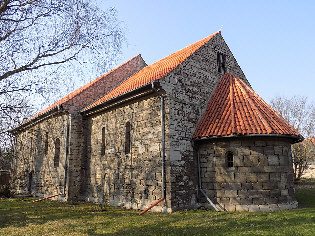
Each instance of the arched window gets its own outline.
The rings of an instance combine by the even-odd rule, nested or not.
[[[234,157],[233,153],[229,151],[229,153],[228,151],[226,155],[227,167],[233,167],[234,165]]]
[[[48,132],[46,132],[45,136],[44,151],[45,155],[49,154],[48,153]]]
[[[55,148],[54,163],[54,167],[58,167],[59,166],[60,154],[60,140],[58,137],[55,141]]]
[[[126,123],[125,138],[125,154],[129,154],[130,153],[131,145],[131,126],[130,122],[128,122]]]
[[[104,156],[105,154],[105,127],[103,127],[102,130],[102,136],[101,151],[101,155]]]
[[[29,148],[30,152],[30,156],[32,159],[33,151],[33,139],[31,136],[30,141],[30,150]]]

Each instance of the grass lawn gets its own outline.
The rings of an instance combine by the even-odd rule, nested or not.
[[[36,203],[32,203],[30,198],[21,199],[17,198],[0,200],[0,235],[95,235],[315,235],[315,188],[302,188],[296,190],[296,196],[300,206],[298,209],[284,211],[255,213],[243,212],[224,212],[206,211],[202,210],[178,212],[170,214],[156,213],[147,213],[141,216],[137,211],[126,210],[119,208],[110,207],[102,208],[96,205],[85,203],[75,204],[53,201],[44,201]]]

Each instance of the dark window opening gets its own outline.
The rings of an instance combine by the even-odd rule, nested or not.
[[[233,167],[234,165],[234,160],[233,153],[232,152],[228,152],[226,158],[227,156],[227,166],[229,167]]]
[[[48,153],[48,132],[46,132],[45,137],[44,152],[46,156]]]
[[[55,141],[55,148],[54,163],[54,167],[58,167],[59,166],[60,154],[60,140],[58,137]]]
[[[29,178],[28,185],[28,193],[31,194],[32,188],[33,176],[33,172],[31,172],[33,171],[29,172],[28,180]]]
[[[225,74],[226,72],[226,55],[225,55],[222,53],[218,52],[217,55],[217,60],[218,72],[221,73]]]
[[[125,154],[129,154],[130,153],[131,145],[131,126],[130,122],[127,122],[126,124],[125,139]]]
[[[144,190],[144,199],[149,199],[149,189],[147,185]]]
[[[30,152],[30,156],[32,159],[33,149],[33,139],[31,136],[30,141],[30,150],[29,148]]]
[[[104,156],[105,154],[105,127],[103,127],[102,130],[102,136],[101,151],[101,155]]]

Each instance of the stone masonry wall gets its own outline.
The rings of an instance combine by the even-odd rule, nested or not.
[[[270,137],[266,138],[258,137],[251,137],[249,138],[227,138],[204,142],[199,145],[201,164],[201,168],[202,188],[213,202],[218,202],[222,206],[229,211],[261,211],[293,208],[297,206],[294,193],[292,164],[290,140],[283,138]],[[227,152],[232,152],[234,155],[234,167],[227,167]],[[205,206],[209,207],[209,205],[204,197],[201,197],[201,201]]]
[[[33,183],[31,192],[35,195],[48,195],[56,191],[53,186],[56,186],[58,181],[64,185],[65,145],[65,136],[67,121],[67,116],[63,115],[62,120],[58,118],[49,118],[35,125],[32,125],[17,134],[17,159],[16,161],[18,174],[14,185],[18,192],[29,192],[29,178]],[[82,117],[78,111],[88,105],[141,69],[146,65],[140,54],[114,70],[104,76],[101,76],[96,82],[85,85],[81,91],[75,95],[70,94],[71,98],[61,106],[64,110],[70,113],[69,126],[69,146],[67,183],[66,194],[66,199],[73,200],[80,200],[80,193],[82,169],[82,159],[85,153],[84,140],[83,134],[84,128]],[[61,146],[60,161],[63,163],[63,167],[54,168],[51,164],[54,157],[54,144],[52,140],[60,136]],[[48,153],[44,155],[43,148],[43,144],[47,131],[49,134],[49,146]],[[31,149],[31,142],[33,143]]]
[[[16,157],[14,165],[16,167],[13,177],[13,186],[17,194],[31,194],[35,196],[46,196],[61,193],[63,193],[64,181],[65,148],[66,114],[59,114],[59,115],[52,117],[18,133],[16,137]],[[55,142],[57,138],[60,140],[60,158],[58,167],[54,167]],[[47,144],[47,153],[45,150]]]
[[[217,61],[217,52],[225,53],[226,57],[227,72],[233,72],[248,83],[244,74],[220,34],[218,34],[198,50],[161,81],[161,86],[166,92],[169,98],[170,116],[170,152],[172,188],[172,209],[175,210],[194,208],[198,205],[197,200],[198,191],[197,188],[197,169],[191,140],[194,132],[198,124],[215,89],[223,74],[218,72]]]
[[[162,170],[161,163],[162,159],[161,152],[161,104],[159,96],[148,96],[146,97],[113,109],[102,112],[88,119],[88,130],[87,151],[88,159],[86,164],[89,168],[88,181],[85,186],[86,191],[86,200],[110,205],[136,209],[144,209],[162,197]],[[130,122],[131,126],[131,149],[130,154],[125,154],[125,140],[126,122]],[[161,203],[152,209],[154,211],[171,211],[171,196],[167,194],[166,201]],[[169,147],[168,134],[168,121],[169,113],[168,106],[166,106],[166,147]],[[166,167],[166,183],[167,192],[170,192],[170,169]],[[102,156],[102,128],[105,127],[105,154]],[[169,166],[169,156],[166,156],[166,165]],[[166,149],[168,154],[169,148]]]

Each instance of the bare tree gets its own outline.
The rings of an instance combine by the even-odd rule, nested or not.
[[[37,109],[30,110],[32,104],[37,104],[39,109],[44,101],[44,104],[51,103],[74,87],[80,79],[86,82],[107,70],[120,52],[124,36],[121,24],[117,19],[117,14],[114,8],[110,8],[105,11],[101,10],[90,0],[0,0],[0,126],[1,124],[0,135],[7,129],[17,124]]]
[[[121,51],[121,47],[124,40],[123,28],[117,17],[117,12],[113,7],[103,11],[98,8],[93,0],[0,0],[0,166],[5,169],[10,167],[10,163],[13,159],[12,153],[13,149],[13,137],[7,131],[35,113],[44,106],[56,101],[78,85],[78,81],[84,83],[103,73],[110,68]]]
[[[293,165],[295,173],[295,178],[296,180],[300,180],[303,174],[308,167],[309,163],[314,160],[315,151],[315,147],[313,143],[310,138],[303,141],[304,142],[294,144],[292,148],[293,157],[294,157],[293,161]]]
[[[296,129],[307,139],[301,143],[292,144],[293,164],[295,176],[295,180],[297,181],[302,177],[303,173],[308,166],[309,162],[314,159],[314,144],[310,141],[311,137],[314,137],[315,117],[315,107],[313,103],[309,103],[306,97],[299,97],[295,96],[290,98],[278,97],[272,99],[270,103],[273,108],[283,117]]]

